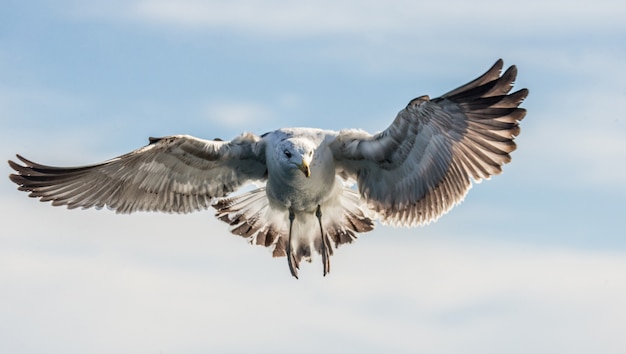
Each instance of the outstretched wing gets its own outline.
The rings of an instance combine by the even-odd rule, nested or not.
[[[51,201],[53,205],[65,205],[69,208],[109,207],[119,213],[129,213],[137,211],[154,211],[186,213],[207,208],[215,197],[223,197],[248,181],[265,179],[267,174],[262,140],[253,134],[244,134],[231,141],[210,141],[182,135],[150,139],[150,144],[132,152],[99,164],[77,167],[54,167],[37,164],[17,155],[24,165],[9,160],[10,165],[18,174],[10,174],[10,179],[20,186],[19,190],[30,192],[29,196]]]
[[[355,130],[341,131],[331,144],[340,176],[356,180],[361,194],[378,214],[383,222],[404,225],[414,225],[427,223],[436,219],[462,200],[471,186],[471,179],[477,182],[501,172],[501,166],[511,160],[510,153],[517,148],[513,140],[520,132],[518,124],[526,114],[525,110],[518,107],[529,91],[525,89],[509,94],[517,73],[515,66],[511,66],[501,77],[502,60],[498,60],[492,68],[479,78],[440,97],[430,100],[426,95],[412,100],[385,131],[375,135]]]

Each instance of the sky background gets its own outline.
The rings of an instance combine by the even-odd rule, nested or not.
[[[205,138],[230,139],[244,131],[261,133],[288,125],[337,129],[357,127],[373,132],[383,130],[410,99],[423,94],[438,96],[482,74],[500,57],[519,68],[516,88],[528,88],[531,93],[523,105],[528,111],[512,162],[501,175],[473,187],[464,202],[431,226],[408,229],[381,226],[334,253],[331,273],[324,279],[320,259],[302,265],[300,281],[290,277],[285,258],[273,259],[269,251],[230,234],[227,225],[214,219],[212,210],[188,215],[150,214],[117,215],[107,210],[65,210],[29,198],[7,179],[0,183],[0,353],[154,353],[261,352],[532,353],[626,353],[626,229],[624,221],[626,190],[626,4],[622,1],[408,1],[333,0],[311,1],[142,1],[2,0],[0,15],[0,154],[6,161],[18,153],[39,162],[55,165],[78,165],[102,161],[147,144],[147,137],[186,133]],[[6,177],[11,171],[6,164],[0,169]]]

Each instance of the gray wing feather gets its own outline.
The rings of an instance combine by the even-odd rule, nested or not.
[[[20,190],[30,192],[30,196],[38,198],[42,201],[51,201],[53,205],[65,205],[69,208],[109,207],[119,213],[129,213],[137,211],[155,211],[185,213],[208,208],[214,198],[225,196],[248,181],[265,179],[266,175],[265,156],[262,150],[263,144],[259,137],[251,134],[244,134],[229,142],[203,140],[189,136],[181,135],[150,139],[150,144],[127,154],[95,165],[68,168],[47,166],[36,163],[17,155],[24,165],[9,160],[10,166],[18,173],[10,175],[11,180],[19,185]]]
[[[462,200],[471,186],[471,180],[478,182],[501,172],[502,165],[510,161],[510,153],[517,148],[513,140],[520,132],[519,123],[527,111],[518,107],[529,91],[525,89],[509,94],[517,73],[516,66],[512,66],[500,77],[503,61],[499,60],[492,68],[479,78],[438,98],[430,100],[426,95],[412,100],[385,131],[373,136],[361,131],[349,130],[340,132],[331,145],[341,177],[356,179],[360,192],[385,223],[404,225],[424,224],[436,219]]]

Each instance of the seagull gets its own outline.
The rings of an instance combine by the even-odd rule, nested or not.
[[[373,135],[358,129],[335,131],[310,128],[283,128],[260,135],[245,133],[229,141],[200,139],[186,134],[149,139],[149,145],[101,163],[76,167],[56,167],[39,164],[16,154],[21,163],[7,161],[16,173],[9,176],[19,189],[42,201],[69,208],[108,208],[123,214],[141,211],[188,213],[214,207],[217,218],[229,224],[231,233],[244,237],[252,244],[269,247],[274,257],[286,257],[291,275],[297,279],[301,260],[310,262],[313,254],[321,255],[324,277],[330,272],[330,258],[338,246],[353,242],[359,233],[372,231],[376,219],[382,224],[408,227],[428,224],[437,219],[463,200],[472,184],[500,173],[503,165],[511,161],[510,153],[516,149],[514,139],[520,132],[519,122],[525,117],[526,110],[518,107],[528,94],[527,88],[510,93],[517,74],[516,66],[511,66],[502,74],[503,62],[501,58],[482,76],[437,98],[421,96],[410,101],[386,130]],[[245,185],[257,183],[253,190],[231,194]]]

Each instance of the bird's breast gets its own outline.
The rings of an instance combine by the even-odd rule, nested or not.
[[[268,198],[288,208],[291,207],[296,210],[301,211],[314,211],[317,206],[325,202],[330,196],[335,184],[335,171],[334,160],[328,159],[314,158],[310,165],[310,176],[306,177],[304,173],[297,169],[274,171],[268,169],[268,176],[266,188]]]

